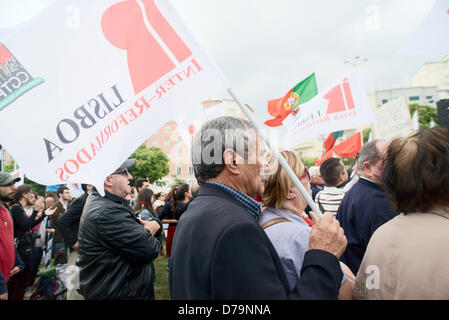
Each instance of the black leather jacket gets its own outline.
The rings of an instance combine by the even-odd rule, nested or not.
[[[78,238],[79,244],[79,258],[77,265],[80,269],[80,287],[78,291],[87,299],[154,299],[154,267],[152,262],[158,255],[162,244],[144,228],[135,217],[132,209],[126,200],[106,191],[104,198],[95,192],[87,198],[81,219]]]

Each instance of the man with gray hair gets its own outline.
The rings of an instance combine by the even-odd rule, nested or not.
[[[338,223],[330,214],[324,214],[321,220],[314,216],[314,225],[310,234],[309,249],[305,255],[301,277],[293,291],[289,289],[287,278],[279,257],[271,242],[257,222],[260,211],[260,203],[250,198],[262,193],[264,189],[264,176],[267,167],[262,159],[265,152],[264,144],[248,121],[230,117],[220,117],[206,123],[194,137],[192,148],[193,163],[195,175],[200,185],[199,193],[189,204],[187,209],[179,221],[173,241],[171,263],[169,274],[170,293],[172,299],[284,299],[288,298],[319,299],[337,299],[339,287],[343,276],[338,259],[346,245],[346,240]]]
[[[394,210],[390,202],[386,197],[382,188],[382,176],[383,164],[388,146],[387,142],[380,140],[375,140],[364,144],[359,153],[357,165],[357,169],[361,176],[357,183],[346,193],[339,206],[336,218],[340,223],[348,240],[348,244],[346,250],[341,257],[341,261],[347,265],[356,276],[369,241],[375,230],[382,225],[396,216],[398,212]]]

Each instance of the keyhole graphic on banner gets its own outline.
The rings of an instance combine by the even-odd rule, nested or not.
[[[165,75],[186,59],[191,56],[192,52],[183,41],[165,18],[156,5],[155,0],[127,0],[115,4],[108,8],[104,13],[101,20],[101,25],[103,33],[108,41],[116,47],[127,51],[127,62],[133,87],[136,94],[143,90]]]
[[[338,85],[333,88],[327,93],[322,97],[330,101],[327,108],[326,114],[328,114],[354,109],[355,107],[350,87],[349,83],[347,78],[344,78],[341,84]]]

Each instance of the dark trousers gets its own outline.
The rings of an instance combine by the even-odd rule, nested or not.
[[[8,296],[9,300],[23,300],[25,292],[26,284],[28,278],[29,280],[29,275],[31,271],[32,261],[32,248],[18,248],[19,254],[25,265],[25,268],[19,273],[10,278],[8,282]]]
[[[32,259],[31,270],[29,274],[29,278],[27,280],[26,286],[33,286],[37,273],[38,273],[43,254],[43,249],[40,247],[33,247],[32,250]]]

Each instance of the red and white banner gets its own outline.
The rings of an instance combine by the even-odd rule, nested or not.
[[[12,172],[11,171],[11,175],[15,178],[21,178],[21,180],[14,185],[17,187],[24,184],[24,178],[25,178],[23,170],[20,168],[16,170]]]
[[[346,129],[351,129],[365,124],[372,123],[374,119],[367,96],[360,77],[356,71],[352,73],[333,84],[329,89],[324,91],[308,102],[300,106],[299,110],[295,116],[289,115],[283,122],[287,128],[287,133],[284,140],[286,147],[292,148],[316,136]]]
[[[230,87],[226,80],[186,27],[168,0],[119,0],[79,0],[70,5],[63,1],[56,1],[50,7],[27,23],[12,30],[0,30],[0,130],[1,142],[27,173],[28,178],[45,185],[76,183],[89,183],[94,185],[102,192],[104,178],[118,167],[142,142],[158,130],[160,126],[169,120],[183,118],[185,122],[194,121],[192,109],[200,107],[200,102]]]

